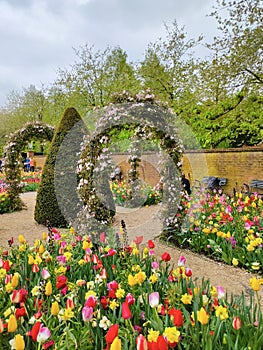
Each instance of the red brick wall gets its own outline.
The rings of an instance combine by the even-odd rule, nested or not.
[[[227,184],[225,187],[226,192],[232,193],[234,187],[238,190],[240,190],[244,182],[248,184],[254,179],[258,179],[263,180],[263,147],[247,147],[249,148],[231,149],[201,150],[189,150],[184,153],[182,170],[190,180],[192,185],[194,184],[194,180],[200,180],[201,182],[203,176],[214,176],[227,178]],[[152,152],[148,152],[143,155],[141,164],[139,169],[140,177],[146,182],[153,186],[158,183],[160,176],[158,169],[158,163],[160,159],[158,154]],[[117,166],[119,165],[125,176],[129,169],[129,164],[127,161],[128,153],[119,153],[112,156]],[[45,157],[41,156],[39,157],[35,157],[37,167],[43,168]]]

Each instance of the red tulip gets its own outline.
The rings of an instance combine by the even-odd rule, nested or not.
[[[119,327],[118,324],[115,324],[111,326],[110,327],[105,337],[106,341],[108,344],[112,344],[112,343],[114,340],[118,335],[118,331]]]
[[[178,310],[174,308],[172,308],[172,309],[168,311],[168,313],[171,317],[173,320],[175,326],[179,327],[183,325],[184,320],[181,310]]]
[[[58,276],[57,278],[56,287],[57,289],[61,289],[65,287],[66,287],[67,283],[68,280],[66,276],[62,275],[63,276]]]
[[[26,311],[25,307],[20,307],[22,308],[17,308],[15,311],[15,316],[18,320],[19,317],[25,317],[26,315]]]
[[[238,330],[242,327],[242,323],[241,319],[237,316],[235,316],[232,323],[234,329]]]
[[[122,307],[122,317],[125,319],[130,319],[132,316],[132,314],[130,310],[128,302],[124,301],[126,302],[123,302]]]
[[[54,340],[51,340],[46,342],[42,345],[42,349],[45,350],[51,347],[55,344]]]
[[[145,336],[144,337],[141,333],[136,339],[136,350],[148,350],[148,347],[147,342]]]
[[[171,257],[169,253],[166,252],[162,254],[162,260],[166,262],[170,261],[171,259]]]
[[[143,239],[143,236],[137,236],[134,241],[134,242],[137,246],[142,243]]]
[[[36,341],[37,341],[37,337],[40,329],[41,324],[38,320],[38,322],[36,322],[32,328],[32,331],[31,329],[30,334],[33,340]]]
[[[163,336],[160,335],[157,340],[158,348],[160,350],[168,350],[168,345]]]
[[[148,243],[148,248],[151,249],[155,248],[155,245],[153,241],[151,240],[149,240]]]
[[[108,306],[108,298],[106,296],[102,296],[100,300],[101,306],[102,304],[103,309],[106,309]]]
[[[130,293],[129,292],[126,296],[126,297],[125,301],[130,305],[134,304],[135,300],[134,296]]]

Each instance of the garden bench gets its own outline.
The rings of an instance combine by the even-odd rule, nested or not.
[[[202,184],[208,185],[209,181],[217,177],[213,176],[205,176],[207,177],[203,177],[202,180]],[[221,187],[226,185],[227,181],[227,179],[226,178],[222,178],[218,177],[219,181],[219,186]]]
[[[252,180],[249,186],[251,190],[252,189],[258,189],[263,190],[263,180]]]

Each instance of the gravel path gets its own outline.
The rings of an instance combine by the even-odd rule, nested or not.
[[[203,256],[193,253],[189,251],[167,246],[160,243],[156,237],[160,234],[162,225],[159,217],[160,205],[156,206],[144,207],[137,209],[127,209],[118,207],[114,226],[119,227],[121,219],[125,221],[129,239],[131,241],[137,236],[144,236],[144,245],[150,239],[155,239],[156,245],[155,252],[158,257],[165,251],[169,252],[172,258],[172,263],[176,264],[180,256],[183,255],[186,257],[187,264],[193,271],[193,276],[201,280],[202,277],[210,279],[212,285],[221,285],[227,290],[228,294],[232,293],[238,295],[244,292],[247,296],[249,292],[249,280],[253,275],[238,268],[231,267],[224,264],[213,261]],[[34,220],[34,210],[36,195],[35,191],[22,194],[22,198],[28,209],[18,212],[0,215],[0,246],[7,247],[7,241],[13,236],[16,242],[19,234],[23,234],[31,244],[36,239],[42,237],[42,233],[47,231],[46,227],[38,224]],[[263,287],[260,292],[261,301],[263,299]]]

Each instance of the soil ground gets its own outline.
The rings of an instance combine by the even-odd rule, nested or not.
[[[114,226],[119,227],[121,220],[124,220],[127,229],[129,240],[133,240],[137,236],[144,236],[144,245],[150,239],[154,240],[156,245],[155,250],[156,255],[160,257],[164,251],[169,252],[172,258],[171,262],[176,265],[180,255],[186,256],[186,263],[193,271],[193,277],[199,280],[203,278],[210,279],[211,284],[215,286],[219,285],[223,286],[229,296],[232,292],[235,296],[243,293],[248,296],[250,292],[249,279],[254,275],[241,269],[226,265],[222,263],[216,262],[204,256],[193,253],[187,250],[169,246],[159,242],[158,237],[161,231],[160,206],[143,207],[138,209],[133,209],[117,208],[117,212]],[[26,205],[27,209],[17,212],[0,215],[0,247],[7,247],[8,240],[13,236],[16,244],[18,234],[23,234],[31,244],[36,239],[42,237],[42,233],[47,231],[47,227],[37,224],[34,220],[34,209],[36,196],[36,192],[30,192],[20,195]],[[263,287],[259,294],[261,299],[263,300]]]

